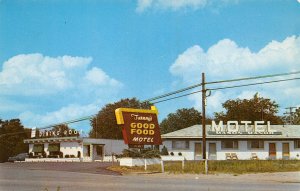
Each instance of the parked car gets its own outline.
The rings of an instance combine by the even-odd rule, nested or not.
[[[28,153],[21,153],[15,156],[11,157],[8,158],[8,162],[23,161],[25,161],[25,158],[29,158],[29,157]]]

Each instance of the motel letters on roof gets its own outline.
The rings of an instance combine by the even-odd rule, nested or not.
[[[254,121],[253,125],[251,121],[227,121],[227,126],[223,125],[223,121],[219,121],[219,125],[214,121],[212,121],[211,130],[207,132],[209,133],[207,134],[214,135],[282,135],[282,132],[278,132],[275,130],[271,129],[271,126],[269,121],[266,122],[266,125],[264,121]]]
[[[138,147],[144,145],[158,145],[162,144],[159,125],[158,126],[158,121],[157,116],[158,112],[156,108],[152,105],[151,110],[136,109],[126,108],[119,108],[115,110],[116,117],[117,121],[117,124],[121,126],[124,140],[125,144],[127,144],[131,147]]]

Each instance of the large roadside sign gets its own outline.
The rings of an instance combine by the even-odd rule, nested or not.
[[[161,136],[160,134],[160,130],[157,117],[158,112],[155,106],[151,106],[151,110],[138,109],[124,108],[119,108],[115,110],[116,117],[117,121],[117,124],[121,126],[124,140],[125,144],[127,144],[131,147],[135,147],[137,148],[142,145],[158,145],[162,144]]]

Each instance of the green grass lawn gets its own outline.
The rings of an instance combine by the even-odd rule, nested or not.
[[[208,169],[209,173],[223,173],[236,174],[253,173],[276,172],[300,171],[300,160],[252,160],[246,161],[208,161]],[[184,169],[182,169],[182,162],[165,162],[165,172],[177,174],[178,173],[188,173],[193,174],[204,173],[204,161],[185,161]],[[136,167],[122,167],[116,166],[109,169],[119,171],[126,173],[131,172],[144,172],[144,166]],[[161,172],[161,165],[148,165],[147,168],[147,172]]]

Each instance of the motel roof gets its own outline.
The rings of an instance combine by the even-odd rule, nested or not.
[[[227,138],[234,139],[287,139],[299,139],[300,137],[300,125],[271,125],[271,130],[277,131],[273,134],[250,134],[243,132],[245,133],[237,134],[218,134],[214,133],[211,125],[206,125],[206,138],[209,139],[220,139],[218,138],[227,139]],[[181,139],[185,138],[192,139],[202,138],[202,125],[195,125],[190,127],[189,127],[162,135],[163,140],[164,139]],[[244,125],[240,125],[240,129],[245,129]],[[223,126],[226,127],[226,125]]]

